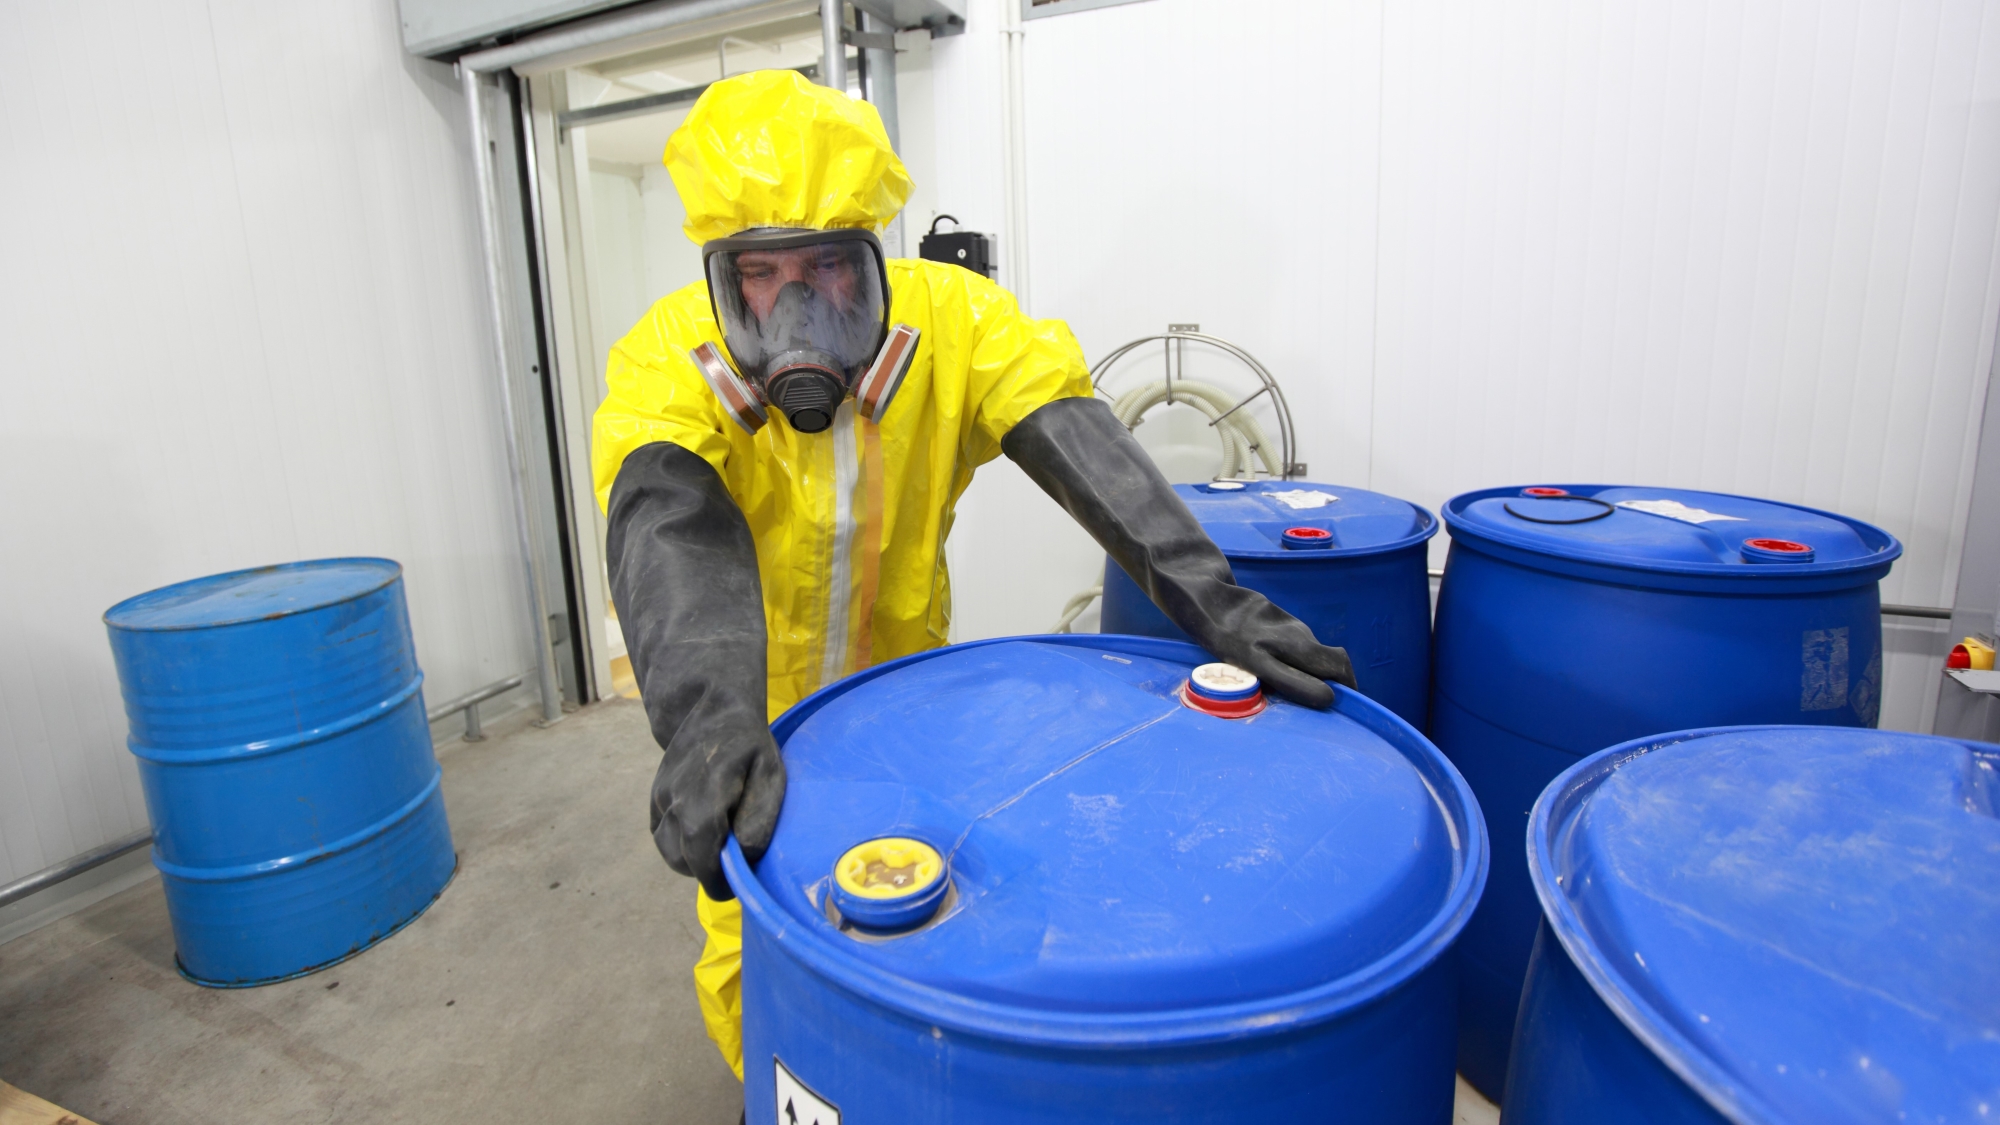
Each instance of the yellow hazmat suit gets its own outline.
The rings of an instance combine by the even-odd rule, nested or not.
[[[957,499],[1013,426],[1051,400],[1091,394],[1080,346],[1062,321],[1029,319],[997,284],[957,266],[910,259],[887,262],[891,321],[921,330],[917,353],[886,414],[872,423],[844,404],[829,430],[809,436],[790,429],[779,412],[753,436],[730,419],[687,353],[706,341],[728,354],[703,282],[662,298],[610,353],[607,397],[594,417],[593,462],[596,496],[603,507],[626,455],[651,442],[672,442],[706,459],[742,510],[755,539],[768,639],[768,710],[771,720],[816,688],[874,664],[947,643],[951,594],[943,549]],[[698,243],[756,227],[881,228],[906,201],[911,185],[872,107],[785,71],[765,71],[721,81],[704,93],[669,143],[664,157],[689,216],[684,230]],[[694,976],[709,1032],[741,1079],[740,907],[698,893],[697,912],[709,939]]]

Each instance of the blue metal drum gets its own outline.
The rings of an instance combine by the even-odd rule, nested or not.
[[[1310,627],[1320,643],[1347,648],[1362,692],[1422,731],[1427,726],[1430,675],[1431,606],[1426,564],[1427,541],[1437,532],[1437,519],[1424,508],[1378,493],[1341,486],[1270,480],[1174,486],[1226,557],[1239,584],[1259,592]],[[1191,639],[1163,614],[1115,562],[1106,559],[1101,632]]]
[[[1631,738],[1694,726],[1763,723],[1872,727],[1879,711],[1882,659],[1878,583],[1902,550],[1894,536],[1860,521],[1796,506],[1726,495],[1655,488],[1572,485],[1481,490],[1452,498],[1443,513],[1452,541],[1437,612],[1432,736],[1471,783],[1499,847],[1488,890],[1461,943],[1461,1069],[1475,1086],[1499,1101],[1521,989],[1539,916],[1520,841],[1533,802],[1550,780],[1584,756]]]
[[[304,562],[217,575],[171,586],[121,602],[105,614],[155,841],[152,857],[162,876],[182,973],[198,984],[225,988],[261,984],[309,973],[353,956],[408,923],[437,897],[456,867],[421,691],[398,563],[361,558]]]
[[[924,653],[853,676],[806,699],[775,724],[790,779],[778,833],[754,872],[732,841],[724,865],[744,908],[742,991],[748,1120],[987,1123],[1337,1120],[1444,1125],[1453,1105],[1453,981],[1447,952],[1482,886],[1488,846],[1469,790],[1433,746],[1383,707],[1343,688],[1328,712],[1261,697],[1253,680],[1183,643],[1136,637],[1065,636],[984,641]]]
[[[1528,835],[1534,885],[1545,914],[1520,1012],[1503,1116],[1508,1125],[1597,1125],[1604,1122],[1770,1125],[1988,1121],[2000,1114],[2000,956],[2000,747],[1917,735],[1809,727],[1736,727],[1658,735],[1600,752],[1566,771],[1536,802]]]

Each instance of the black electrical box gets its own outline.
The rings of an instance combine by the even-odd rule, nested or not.
[[[938,223],[948,219],[955,224],[959,221],[951,215],[939,215],[933,222],[929,232],[920,240],[919,255],[922,259],[959,265],[991,279],[998,270],[993,237],[983,233],[956,229],[949,232],[937,231]]]

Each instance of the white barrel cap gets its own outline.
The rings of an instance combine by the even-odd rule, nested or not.
[[[1246,698],[1259,692],[1261,687],[1258,677],[1234,665],[1218,662],[1200,665],[1193,670],[1190,676],[1191,687],[1205,698],[1227,700]]]

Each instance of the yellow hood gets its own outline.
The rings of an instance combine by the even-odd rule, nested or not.
[[[684,231],[697,245],[755,227],[880,229],[899,211],[913,190],[907,171],[891,147],[875,107],[841,92],[811,83],[794,71],[764,70],[730,78],[710,85],[669,140],[662,160],[678,188],[687,216]]]

